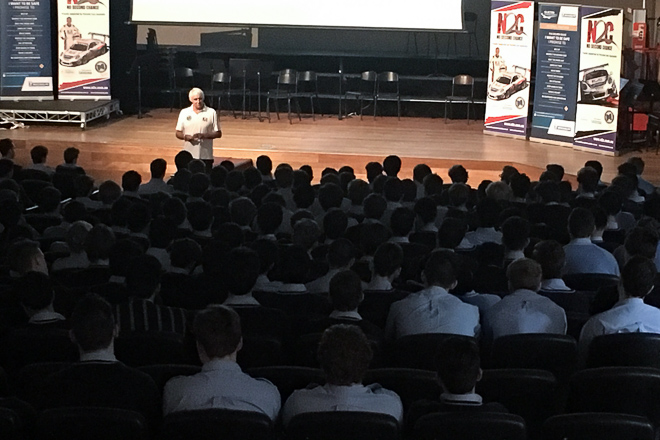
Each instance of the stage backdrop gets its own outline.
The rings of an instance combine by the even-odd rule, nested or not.
[[[577,100],[577,86],[579,70],[580,35],[579,30],[579,7],[574,5],[546,4],[541,3],[538,7],[539,26],[536,55],[537,59],[536,80],[532,123],[530,140],[572,146],[575,132],[575,123]]]
[[[597,151],[607,154],[615,154],[618,111],[623,25],[623,11],[619,9],[581,6],[581,42],[580,69],[578,85],[579,93],[576,120],[576,133],[574,143],[574,148],[590,151]]]
[[[485,119],[485,133],[526,138],[529,101],[531,62],[534,28],[534,2],[515,2],[494,0],[491,4],[491,28],[490,51],[487,96]]]
[[[53,99],[50,17],[50,2],[46,0],[5,0],[0,2],[0,70],[0,100],[6,100]]]
[[[109,33],[110,25],[110,0],[58,0],[58,29],[59,95],[60,99],[110,99],[110,37]]]

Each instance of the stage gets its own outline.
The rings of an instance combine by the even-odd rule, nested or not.
[[[307,114],[289,124],[285,112],[279,121],[273,112],[271,122],[256,119],[235,119],[224,111],[220,117],[223,138],[215,141],[214,155],[223,158],[254,159],[262,154],[269,155],[275,164],[286,162],[296,168],[306,163],[313,167],[317,182],[324,167],[353,166],[358,177],[364,177],[364,165],[370,161],[380,161],[389,154],[399,155],[403,161],[402,177],[412,177],[412,169],[416,164],[425,163],[448,182],[447,169],[454,164],[461,163],[469,170],[471,185],[476,186],[483,179],[499,179],[499,172],[505,164],[512,164],[535,181],[547,163],[558,163],[564,166],[575,186],[575,175],[587,160],[599,160],[604,166],[603,181],[610,181],[616,174],[616,167],[633,154],[643,157],[647,165],[644,176],[655,184],[660,184],[660,158],[654,152],[634,153],[613,157],[580,151],[565,147],[484,135],[482,121],[451,120],[446,125],[443,119],[380,117],[364,116],[338,120],[336,115],[313,118]],[[67,146],[75,146],[81,150],[79,164],[99,182],[106,179],[119,181],[124,171],[133,170],[140,172],[144,181],[149,180],[149,163],[159,156],[168,161],[168,174],[175,173],[173,159],[182,144],[174,135],[178,111],[171,112],[167,109],[154,109],[143,117],[112,115],[109,119],[101,118],[88,126],[85,131],[71,124],[53,125],[27,122],[24,129],[0,131],[0,138],[11,137],[17,145],[17,162],[24,165],[30,162],[29,150],[37,144],[49,147],[48,165],[55,166],[62,162],[62,153]]]
[[[101,100],[97,101],[81,100],[76,101],[61,99],[59,100],[50,100],[36,101],[32,100],[8,101],[0,101],[0,118],[27,123],[37,122],[52,123],[71,123],[77,125],[84,130],[89,122],[104,117],[108,120],[113,113],[121,114],[119,100]]]

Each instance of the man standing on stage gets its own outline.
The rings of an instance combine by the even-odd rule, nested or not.
[[[176,127],[176,137],[184,141],[184,149],[190,152],[194,158],[203,160],[206,164],[208,169],[212,168],[213,160],[213,139],[218,138],[222,136],[216,111],[205,105],[204,98],[204,92],[198,88],[192,88],[189,93],[189,99],[192,104],[190,107],[181,110]]]
[[[490,62],[491,78],[491,82],[494,81],[495,74],[501,71],[506,69],[506,63],[500,55],[500,51],[499,47],[495,47],[495,55],[492,56]]]
[[[71,17],[66,17],[66,24],[61,28],[60,32],[60,36],[64,43],[64,50],[67,50],[72,44],[75,39],[81,38],[80,32],[76,26],[72,25],[72,21]]]

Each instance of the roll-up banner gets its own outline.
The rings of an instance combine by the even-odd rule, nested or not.
[[[577,86],[579,70],[580,39],[579,26],[579,7],[574,5],[549,4],[539,3],[538,8],[539,27],[537,43],[537,62],[533,114],[530,140],[567,146],[572,146],[575,133],[575,124],[577,100]]]
[[[491,4],[491,30],[489,67],[484,133],[526,138],[529,104],[529,86],[531,78],[531,63],[534,27],[534,2],[527,1],[518,2],[493,0]]]
[[[54,95],[53,90],[50,21],[50,2],[46,0],[2,0],[0,6],[0,100],[34,100],[53,99]]]
[[[620,79],[623,26],[623,9],[581,6],[581,43],[580,66],[578,85],[579,90],[576,120],[576,133],[574,141],[574,148],[584,150],[615,155],[618,112],[618,103]]]
[[[110,99],[110,23],[109,0],[58,0],[58,33],[59,95],[60,99]]]

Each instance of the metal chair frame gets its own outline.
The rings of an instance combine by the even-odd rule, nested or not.
[[[445,102],[445,123],[447,123],[448,117],[447,108],[448,104],[451,112],[451,108],[453,103],[462,104],[467,104],[467,120],[469,126],[470,120],[470,106],[474,107],[474,79],[471,75],[464,74],[454,76],[452,83],[452,88],[451,95],[447,96]],[[469,95],[456,95],[457,88],[460,91],[469,88]]]

